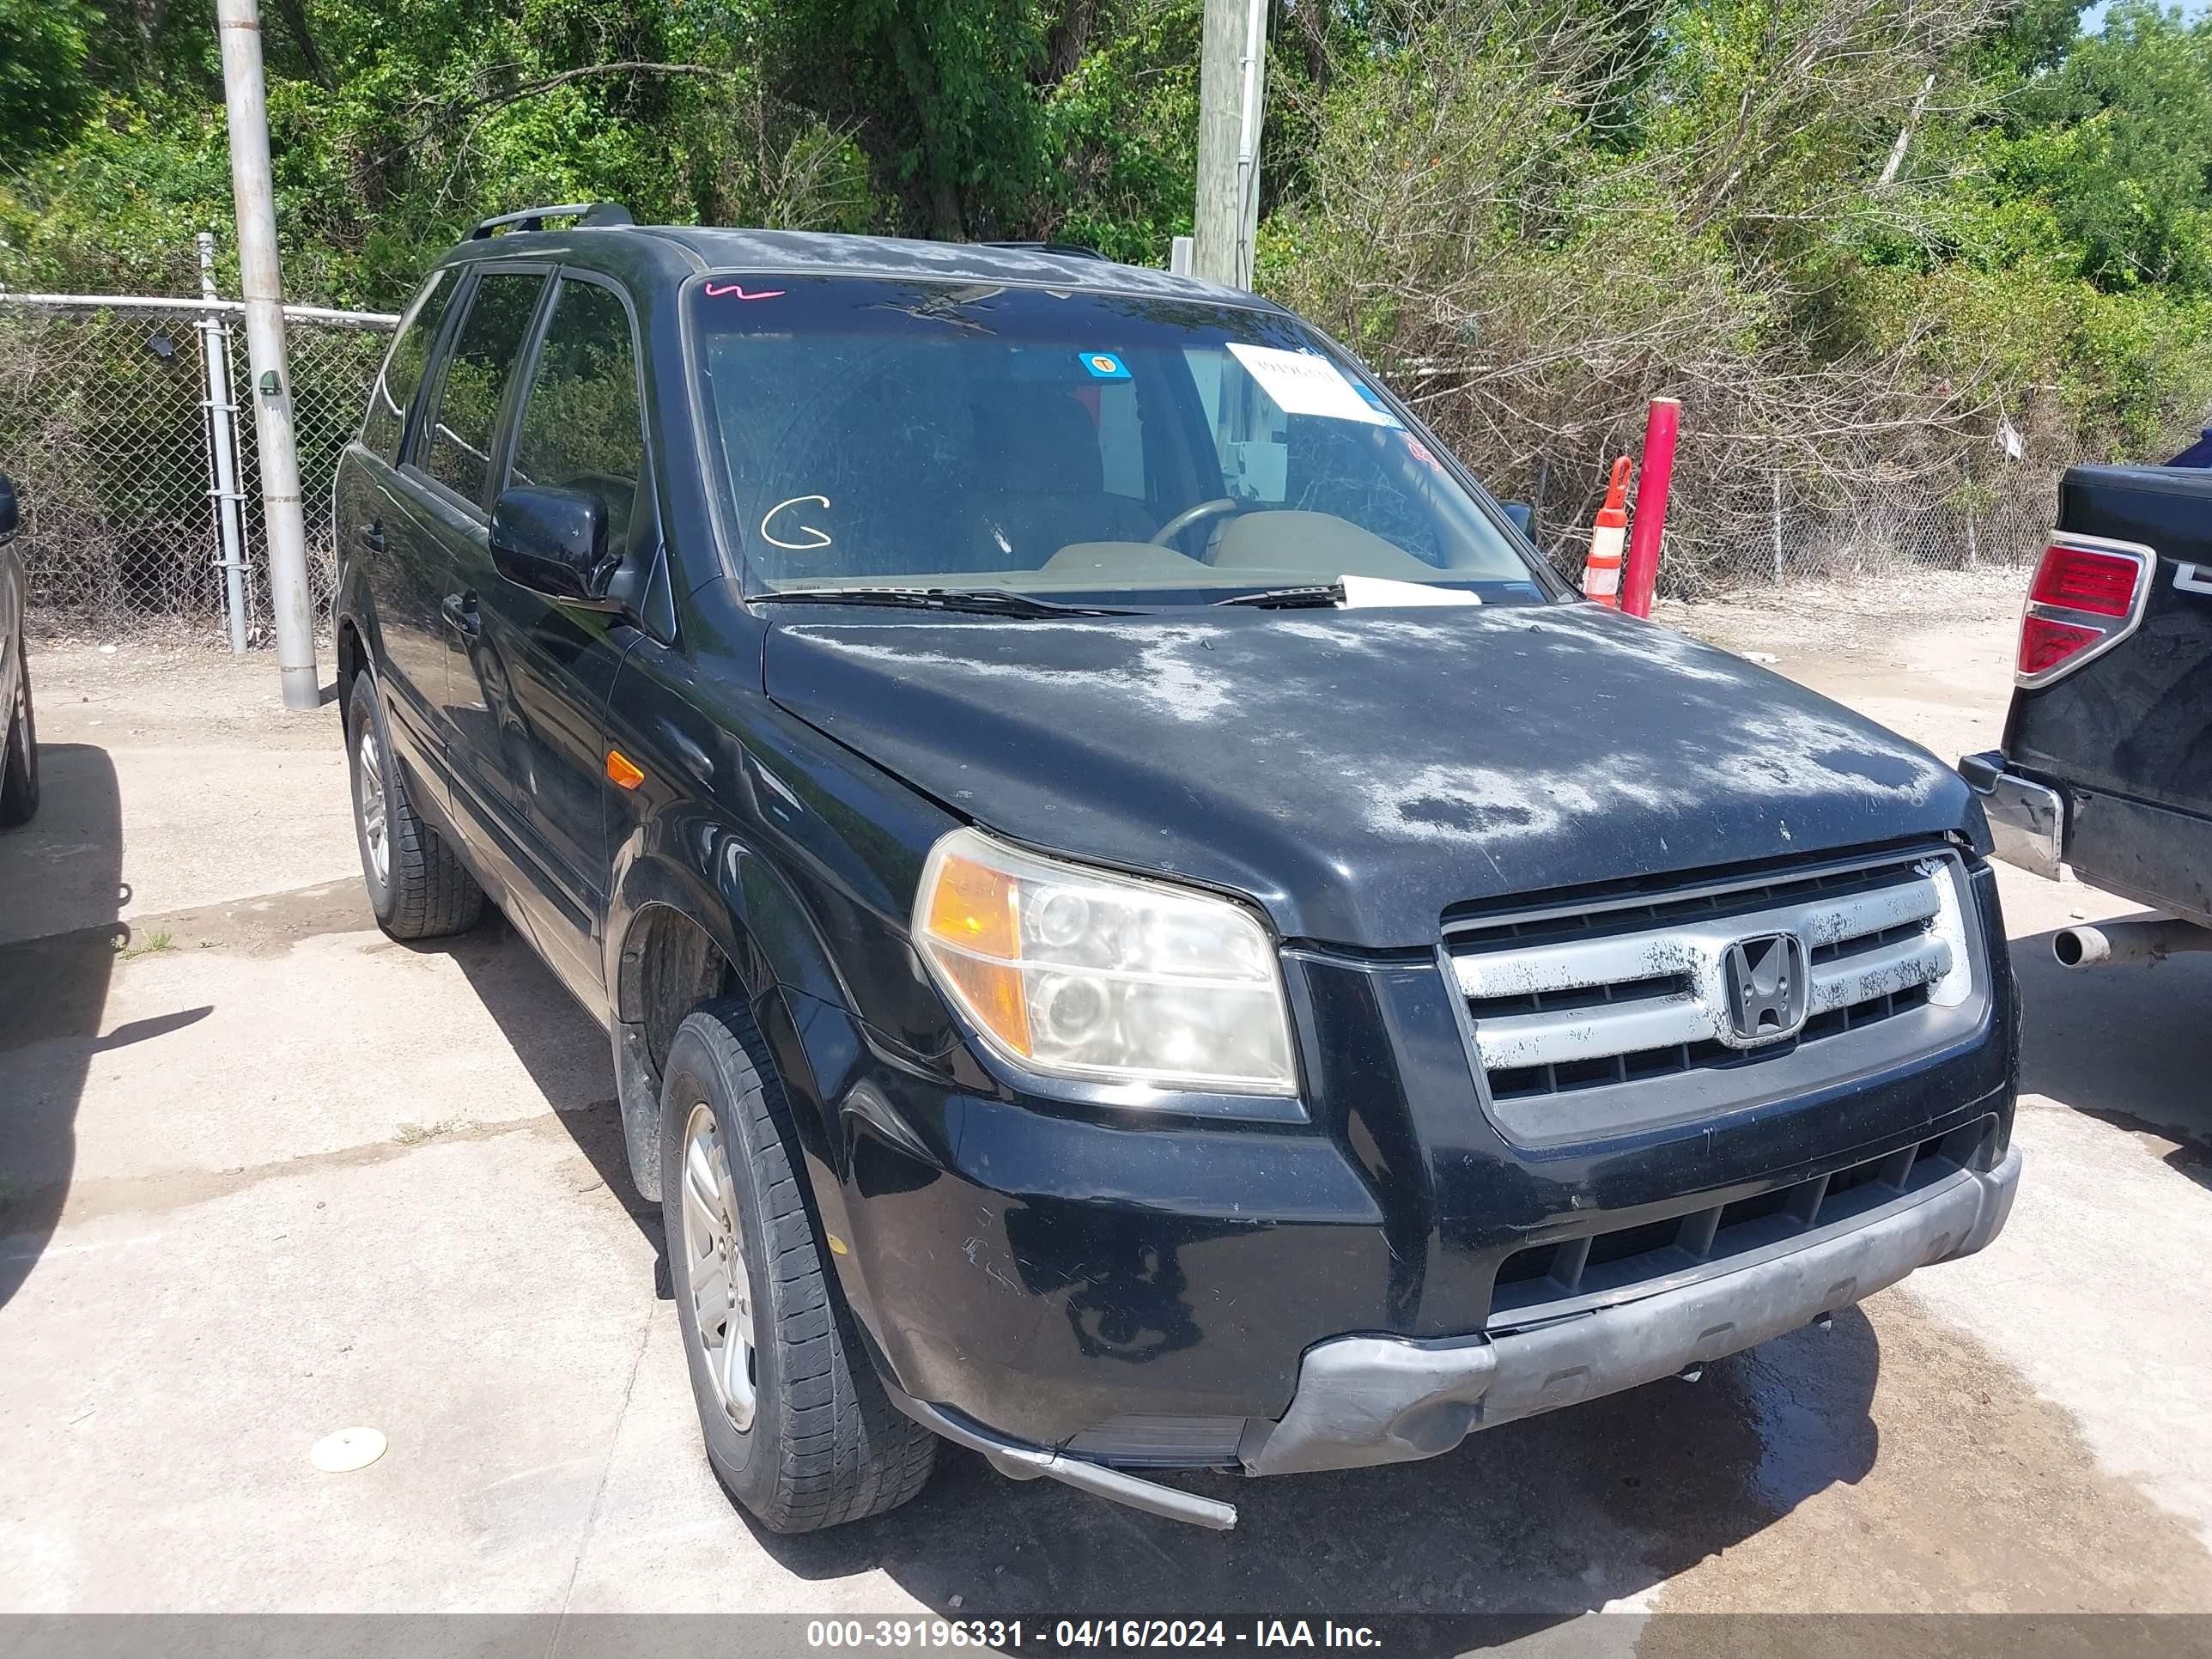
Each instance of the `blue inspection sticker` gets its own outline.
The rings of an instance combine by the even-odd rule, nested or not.
[[[1352,384],[1364,402],[1382,417],[1382,423],[1402,430],[1402,423],[1382,401],[1379,394],[1365,384],[1355,380]]]
[[[1129,371],[1116,355],[1108,352],[1085,352],[1078,355],[1091,378],[1103,380],[1128,380],[1131,377]]]

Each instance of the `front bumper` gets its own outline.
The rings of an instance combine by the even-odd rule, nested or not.
[[[1988,1172],[1966,1170],[1868,1220],[1854,1221],[1785,1254],[1700,1281],[1510,1334],[1425,1343],[1377,1336],[1346,1336],[1317,1345],[1304,1357],[1297,1393],[1281,1421],[1248,1438],[1239,1455],[1246,1472],[1261,1474],[1341,1468],[1427,1457],[1450,1449],[1470,1432],[1667,1377],[1786,1333],[1896,1283],[1920,1267],[1977,1252],[2002,1229],[2016,1189],[2022,1157],[2014,1147]]]
[[[2065,807],[2062,797],[2051,789],[2004,769],[2004,757],[2000,750],[1962,757],[1957,769],[1980,797],[1996,857],[2051,879],[2058,879],[2064,852]]]
[[[1962,1169],[1943,1182],[1778,1254],[1700,1280],[1510,1334],[1428,1341],[1354,1334],[1320,1342],[1304,1355],[1295,1397],[1279,1421],[1253,1423],[1238,1449],[1235,1465],[1252,1475],[1343,1469],[1425,1458],[1449,1450],[1471,1432],[1674,1376],[1808,1324],[1899,1281],[1918,1267],[1978,1252],[2003,1228],[2015,1195],[2022,1158],[2012,1147],[1988,1171]],[[1045,1476],[1146,1511],[1222,1531],[1236,1526],[1234,1505],[1056,1449],[1027,1443],[994,1431],[955,1409],[919,1401],[888,1384],[893,1401],[920,1422],[983,1455],[1002,1473],[1020,1480]]]

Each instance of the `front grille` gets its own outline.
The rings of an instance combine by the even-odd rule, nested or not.
[[[1995,1120],[1984,1117],[1949,1133],[1860,1162],[1840,1171],[1692,1212],[1532,1246],[1508,1255],[1497,1269],[1487,1329],[1493,1334],[1584,1313],[1748,1264],[1747,1257],[1797,1248],[1812,1233],[1856,1221],[1871,1212],[1954,1176],[1963,1169],[1985,1167],[1994,1146]]]
[[[1972,992],[1958,861],[1948,852],[1933,851],[1818,869],[1794,869],[1667,894],[1599,901],[1583,908],[1448,927],[1446,946],[1468,1012],[1473,1044],[1494,1102],[1516,1102],[1698,1071],[1759,1066],[1824,1040],[1929,1006],[1956,1006]],[[1803,1024],[1779,1038],[1756,1040],[1735,1030],[1725,975],[1728,952],[1737,941],[1774,934],[1794,934],[1804,961]]]

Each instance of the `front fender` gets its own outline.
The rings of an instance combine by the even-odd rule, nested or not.
[[[603,939],[605,982],[613,990],[611,1030],[626,1146],[637,1186],[648,1197],[657,1196],[659,1166],[659,1077],[647,1043],[646,1022],[654,988],[649,982],[646,923],[656,911],[672,912],[694,925],[730,964],[738,990],[757,1011],[790,975],[805,985],[834,984],[823,949],[788,896],[747,872],[758,863],[732,831],[690,805],[639,827],[616,858]],[[811,1152],[827,1143],[817,1110],[795,1097],[802,1140]],[[763,1030],[778,1022],[763,1015]]]
[[[615,988],[613,1023],[627,1146],[640,1189],[653,1196],[659,1170],[658,1079],[647,1051],[643,1025],[648,994],[641,923],[656,907],[672,910],[696,926],[724,956],[775,1049],[804,1152],[842,1180],[845,1161],[831,1106],[856,1068],[866,1036],[852,994],[822,929],[791,884],[732,826],[716,820],[694,802],[639,827],[617,857],[605,935],[606,983]]]
[[[830,1243],[828,1256],[862,1326],[876,1328],[846,1207],[860,1120],[897,1117],[898,1109],[863,1080],[884,1072],[943,1066],[959,1042],[949,1012],[904,938],[905,914],[928,848],[957,820],[899,781],[779,709],[757,692],[759,644],[745,636],[747,619],[713,611],[683,615],[692,649],[682,654],[645,641],[626,657],[609,710],[609,739],[643,775],[611,819],[611,867],[604,934],[617,1085],[632,1173],[646,1197],[659,1197],[660,1085],[641,1015],[675,1011],[684,962],[646,963],[664,954],[643,924],[661,908],[686,917],[728,962],[734,989],[752,1008],[789,1102],[810,1208]]]
[[[836,1128],[836,1106],[864,1072],[870,1041],[819,928],[790,884],[730,829],[694,817],[682,832],[657,835],[641,827],[617,860],[605,934],[607,983],[615,988],[612,1031],[619,1103],[633,1181],[648,1200],[660,1198],[660,1085],[647,1041],[644,923],[656,909],[672,910],[699,927],[728,961],[769,1048],[789,1103],[816,1215],[825,1232],[843,1240],[854,1236],[843,1200],[851,1139]],[[873,1304],[849,1255],[831,1252],[848,1301],[872,1329]]]

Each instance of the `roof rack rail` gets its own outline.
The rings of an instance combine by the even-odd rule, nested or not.
[[[981,246],[996,249],[1030,252],[1108,262],[1108,257],[1097,249],[1085,245],[1054,240],[993,240],[983,242]]]
[[[548,217],[572,217],[577,219],[580,228],[629,225],[635,222],[629,210],[618,203],[603,201],[535,207],[489,217],[477,223],[470,233],[469,240],[486,240],[502,228],[529,231],[542,231]]]

